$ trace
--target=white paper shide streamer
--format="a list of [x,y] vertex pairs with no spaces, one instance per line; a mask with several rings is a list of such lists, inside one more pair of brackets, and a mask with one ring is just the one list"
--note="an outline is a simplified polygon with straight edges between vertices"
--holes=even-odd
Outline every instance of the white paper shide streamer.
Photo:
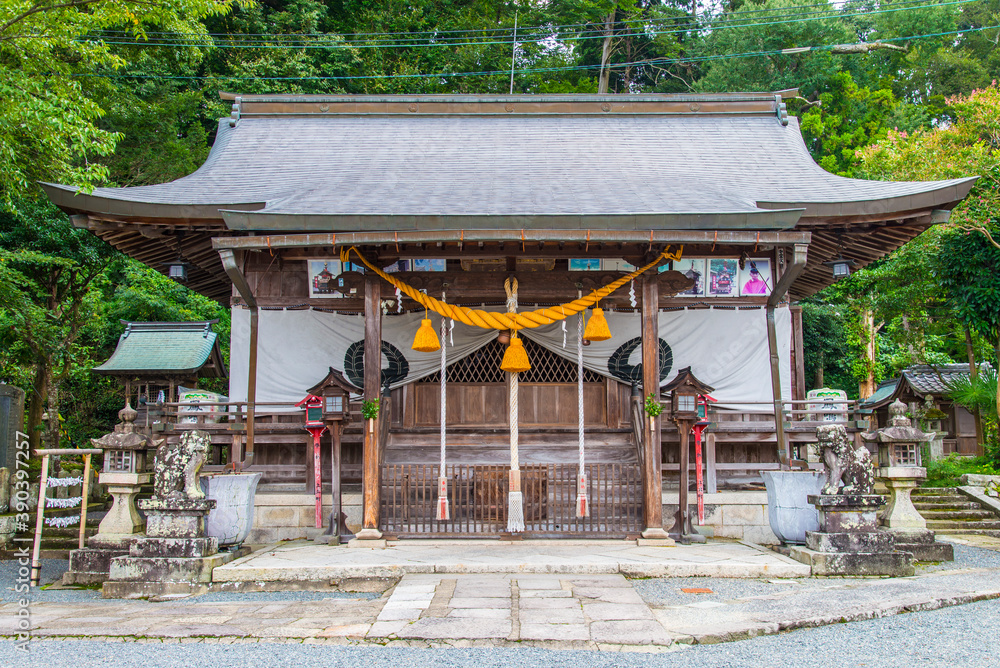
[[59,478],[49,477],[47,480],[47,487],[69,487],[77,485],[82,485],[83,481],[83,477],[65,478]]
[[82,496],[77,497],[61,498],[45,498],[45,504],[46,508],[56,508],[61,509],[77,507],[82,501]]
[[50,527],[63,528],[78,524],[81,519],[81,515],[76,515],[70,516],[51,517],[45,518],[45,525]]

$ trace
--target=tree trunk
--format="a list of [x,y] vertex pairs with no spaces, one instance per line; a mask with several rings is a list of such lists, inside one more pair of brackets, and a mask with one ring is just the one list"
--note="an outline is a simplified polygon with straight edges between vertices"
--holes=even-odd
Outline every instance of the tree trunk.
[[54,449],[59,447],[59,392],[58,383],[54,382],[51,366],[48,366],[46,372],[46,385],[48,390],[47,397],[47,421],[44,440],[45,447]]
[[[60,425],[59,416],[60,400],[59,393],[61,381],[54,378],[51,363],[48,364],[46,373],[47,397],[47,427],[43,441],[47,448],[60,448]],[[61,470],[59,455],[50,459],[52,475],[58,476]]]
[[814,389],[820,389],[825,387],[824,374],[825,354],[820,350],[818,364],[816,370],[814,382]]
[[605,32],[605,38],[603,43],[601,61],[601,69],[599,83],[598,94],[605,94],[608,92],[610,72],[609,63],[611,52],[611,44],[613,33],[614,18],[617,8],[613,8],[606,19]]
[[29,395],[27,422],[25,429],[29,437],[29,447],[33,451],[41,447],[42,432],[39,428],[42,424],[42,419],[47,399],[46,373],[47,365],[43,363],[35,364],[35,371],[32,383],[32,390]]
[[[967,325],[964,329],[965,337],[966,349],[970,372],[970,378],[974,383],[978,376],[978,369],[975,358],[975,353],[970,329]],[[976,407],[972,411],[974,418],[977,442],[978,446],[982,447],[985,442],[980,408]]]
[[859,383],[859,399],[866,399],[874,394],[875,390],[875,338],[876,330],[874,322],[874,314],[868,310],[864,310],[861,315],[865,338],[865,358],[867,373],[866,378]]

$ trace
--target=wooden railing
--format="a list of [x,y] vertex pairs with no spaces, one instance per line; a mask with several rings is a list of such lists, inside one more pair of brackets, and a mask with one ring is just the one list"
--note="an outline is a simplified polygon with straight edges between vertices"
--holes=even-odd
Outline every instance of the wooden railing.
[[[741,410],[728,410],[712,406],[708,416],[710,423],[703,440],[703,466],[707,491],[715,493],[721,480],[727,486],[752,483],[762,484],[761,471],[780,469],[773,402],[734,401],[728,403],[741,406]],[[867,421],[870,411],[858,408],[858,402],[851,400],[838,400],[827,402],[806,399],[783,401],[782,417],[785,434],[796,459],[809,461],[808,445],[815,442],[817,427],[827,424],[842,424],[849,434],[855,434],[867,428]],[[677,448],[678,436],[676,426],[666,417],[661,421],[664,443],[663,451],[665,460],[662,468],[668,487],[676,484],[679,468],[677,461]],[[690,456],[689,468],[692,481],[694,477],[694,457]],[[827,421],[826,416],[834,416],[837,420]],[[810,405],[822,405],[822,408],[810,408]]]
[[[382,489],[382,525],[384,531],[398,536],[417,535],[459,536],[478,535],[502,535],[507,529],[508,467],[502,466],[447,465],[446,469],[451,520],[436,521],[438,465],[399,464],[383,466]],[[528,465],[521,466],[526,534],[542,536],[579,535],[591,534],[612,537],[636,534],[641,531],[642,497],[640,470],[638,464],[590,464],[586,466],[590,507],[589,517],[576,518],[577,466],[566,464]]]

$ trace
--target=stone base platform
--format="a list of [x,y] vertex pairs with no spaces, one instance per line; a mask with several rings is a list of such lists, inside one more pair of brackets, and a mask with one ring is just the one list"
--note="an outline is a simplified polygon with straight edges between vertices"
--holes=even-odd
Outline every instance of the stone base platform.
[[101,593],[104,598],[146,598],[176,594],[193,594],[206,592],[212,580],[213,569],[251,554],[249,548],[243,547],[230,552],[216,552],[207,556],[177,557],[140,557],[131,555],[115,559],[111,568],[112,579],[104,582]]
[[886,552],[822,552],[801,546],[789,546],[790,557],[802,563],[811,566],[812,576],[884,576],[897,577],[914,575],[913,557],[909,553],[896,551]]
[[810,565],[814,576],[908,576],[914,574],[913,557],[910,553],[895,550],[893,534],[877,529],[877,509],[885,503],[885,497],[878,495],[821,495],[808,495],[808,502],[816,506],[819,515],[820,531],[806,531],[806,546],[793,546],[789,548],[789,555],[800,562]]
[[130,547],[137,539],[142,538],[141,534],[97,534],[87,539],[87,548],[72,550],[69,555],[69,568],[62,576],[62,585],[88,585],[102,583],[108,580],[113,559],[128,555]]
[[349,578],[397,578],[403,575],[420,573],[621,574],[632,577],[753,577],[790,578],[809,577],[810,567],[765,548],[748,543],[712,540],[705,544],[668,547],[642,546],[623,540],[482,540],[410,539],[388,542],[384,549],[351,549],[346,546],[318,545],[310,541],[299,541],[266,547],[247,557],[216,568],[212,577],[213,583],[262,582],[285,583],[291,588],[305,582],[327,582]]
[[935,541],[935,532],[928,530],[899,530],[889,529],[885,530],[893,536],[896,550],[912,554],[914,559],[918,561],[929,561],[933,562],[954,561],[954,549],[951,543]]

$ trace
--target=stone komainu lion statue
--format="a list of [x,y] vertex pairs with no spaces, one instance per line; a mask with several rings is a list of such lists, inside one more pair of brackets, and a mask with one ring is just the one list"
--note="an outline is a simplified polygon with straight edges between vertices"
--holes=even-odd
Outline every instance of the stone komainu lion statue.
[[199,430],[183,432],[178,443],[170,444],[164,442],[157,448],[154,463],[154,497],[164,499],[201,499],[205,496],[198,482],[199,472],[206,460],[209,441],[208,436]]
[[868,495],[874,493],[874,469],[869,451],[863,445],[855,448],[843,425],[836,424],[817,427],[817,448],[820,452],[826,468],[826,482],[821,492],[825,495]]

